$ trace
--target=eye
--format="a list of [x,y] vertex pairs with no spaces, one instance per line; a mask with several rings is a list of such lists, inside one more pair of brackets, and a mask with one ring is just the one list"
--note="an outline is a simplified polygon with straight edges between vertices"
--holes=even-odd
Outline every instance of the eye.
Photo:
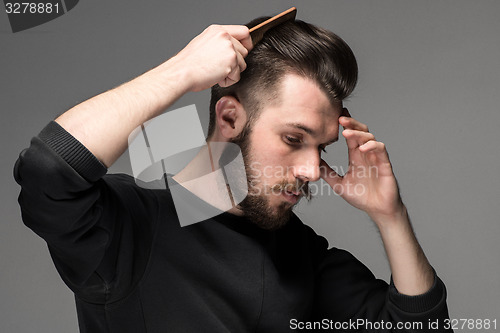
[[287,135],[285,135],[284,138],[285,143],[289,144],[290,145],[297,145],[301,143],[302,143],[302,139],[298,137]]

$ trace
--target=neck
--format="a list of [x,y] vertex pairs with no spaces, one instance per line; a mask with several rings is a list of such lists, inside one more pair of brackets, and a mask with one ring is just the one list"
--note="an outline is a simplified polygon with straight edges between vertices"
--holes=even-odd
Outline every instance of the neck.
[[[242,216],[243,212],[234,201],[232,192],[228,184],[228,180],[224,169],[220,167],[219,162],[223,153],[227,149],[228,142],[219,142],[207,141],[207,145],[203,146],[194,158],[178,173],[171,178],[197,197],[220,210],[228,212],[232,214]],[[221,163],[223,167],[227,163]]]

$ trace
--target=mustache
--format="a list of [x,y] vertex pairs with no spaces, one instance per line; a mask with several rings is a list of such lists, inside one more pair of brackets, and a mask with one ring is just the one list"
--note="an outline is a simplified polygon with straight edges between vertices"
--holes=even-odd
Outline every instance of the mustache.
[[295,193],[299,192],[305,198],[309,201],[312,197],[310,189],[307,182],[304,182],[298,179],[293,183],[288,182],[285,178],[283,180],[276,184],[271,187],[271,189],[274,193],[281,192],[285,191]]

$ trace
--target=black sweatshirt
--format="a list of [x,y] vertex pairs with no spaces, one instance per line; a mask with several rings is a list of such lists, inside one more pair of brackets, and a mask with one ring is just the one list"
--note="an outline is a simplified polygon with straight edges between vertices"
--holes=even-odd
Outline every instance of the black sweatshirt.
[[436,275],[432,289],[420,296],[408,296],[398,293],[393,284],[375,278],[367,268],[347,251],[328,247],[328,242],[294,216],[285,227],[275,231],[261,230],[245,218],[226,213],[196,224],[181,227],[165,180],[153,183],[158,189],[139,187],[133,177],[125,175],[106,175],[106,168],[79,142],[55,122],[51,122],[38,136],[32,139],[30,147],[22,152],[15,166],[15,178],[22,188],[19,198],[24,223],[46,241],[54,263],[63,280],[75,294],[80,331],[93,333],[106,332],[126,333],[155,332],[287,332],[305,328],[356,328],[362,331],[420,321],[424,327],[417,332],[427,332],[428,323],[438,319],[441,326],[448,317],[445,286]]

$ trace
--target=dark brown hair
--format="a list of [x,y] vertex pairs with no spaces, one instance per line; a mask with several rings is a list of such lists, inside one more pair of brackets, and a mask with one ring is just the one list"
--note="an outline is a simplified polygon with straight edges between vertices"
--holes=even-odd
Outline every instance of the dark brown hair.
[[[286,74],[296,74],[315,81],[333,103],[341,101],[348,97],[354,89],[356,84],[358,71],[356,59],[350,47],[338,36],[327,30],[299,20],[284,23],[266,32],[262,40],[254,46],[245,59],[248,68],[241,73],[240,81],[229,87],[223,88],[218,85],[212,86],[210,106],[210,119],[208,133],[208,138],[213,134],[215,127],[215,105],[222,96],[232,96],[238,99],[247,112],[249,125],[255,121],[262,107],[263,102],[276,100],[278,96],[277,86]],[[246,25],[251,28],[265,20],[269,17],[263,17],[254,20]]]

